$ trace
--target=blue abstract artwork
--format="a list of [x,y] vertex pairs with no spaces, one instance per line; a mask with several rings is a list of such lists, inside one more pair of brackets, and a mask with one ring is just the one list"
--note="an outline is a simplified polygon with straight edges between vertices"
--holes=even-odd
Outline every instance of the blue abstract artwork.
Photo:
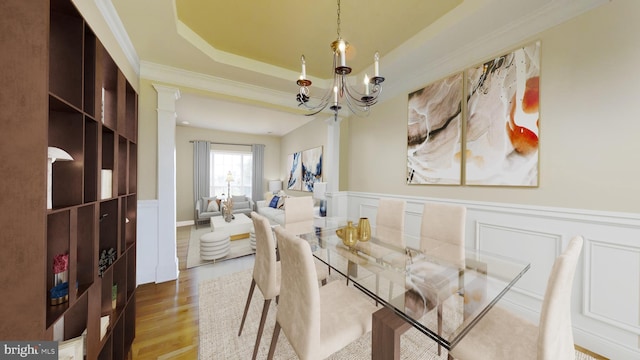
[[318,147],[309,149],[302,152],[302,172],[301,176],[302,184],[302,191],[312,192],[313,190],[314,183],[322,181],[322,147]]
[[289,170],[287,176],[287,189],[292,190],[302,190],[301,180],[302,172],[302,166],[301,162],[302,152],[296,152],[288,155],[287,160],[287,167]]

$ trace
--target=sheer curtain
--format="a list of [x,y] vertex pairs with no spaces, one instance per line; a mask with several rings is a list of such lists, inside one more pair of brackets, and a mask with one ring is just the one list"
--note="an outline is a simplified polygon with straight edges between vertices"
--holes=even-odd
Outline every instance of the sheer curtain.
[[264,152],[265,144],[253,144],[252,147],[253,167],[252,192],[252,199],[255,204],[258,200],[262,200],[264,191],[263,189],[264,175]]
[[194,182],[193,186],[194,194],[194,204],[199,198],[210,196],[210,151],[211,143],[207,141],[193,141],[194,147],[194,164],[193,162],[194,173],[193,178]]

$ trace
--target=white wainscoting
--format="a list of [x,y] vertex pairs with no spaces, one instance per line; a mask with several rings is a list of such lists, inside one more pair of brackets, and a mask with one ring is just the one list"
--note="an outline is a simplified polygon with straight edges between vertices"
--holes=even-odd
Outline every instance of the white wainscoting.
[[177,279],[178,275],[178,260],[176,256],[175,226],[172,227],[174,234],[165,234],[161,237],[159,231],[160,227],[159,220],[159,200],[139,200],[137,214],[137,285],[148,283],[158,283]]
[[360,217],[368,217],[374,226],[378,202],[380,197],[406,199],[405,228],[409,246],[418,246],[422,208],[425,201],[460,204],[467,207],[466,232],[466,247],[521,259],[531,263],[531,268],[516,284],[500,303],[537,323],[549,273],[556,258],[561,253],[573,236],[580,235],[584,237],[585,242],[574,280],[572,303],[572,319],[575,343],[585,348],[612,359],[640,359],[640,213],[618,213],[497,203],[469,202],[458,200],[412,197],[372,193],[342,192],[339,198],[344,205],[344,193],[347,199],[348,218],[356,220]]

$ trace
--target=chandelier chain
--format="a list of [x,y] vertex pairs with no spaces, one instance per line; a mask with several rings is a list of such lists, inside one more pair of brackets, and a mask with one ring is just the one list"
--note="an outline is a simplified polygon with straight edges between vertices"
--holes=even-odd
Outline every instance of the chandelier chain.
[[340,18],[340,0],[338,0],[337,3],[337,33],[338,39],[341,39],[340,28],[341,23]]

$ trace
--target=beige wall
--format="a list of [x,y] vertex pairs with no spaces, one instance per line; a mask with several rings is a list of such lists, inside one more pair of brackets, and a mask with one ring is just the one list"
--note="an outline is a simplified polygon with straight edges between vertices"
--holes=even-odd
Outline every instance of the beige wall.
[[[640,1],[618,0],[607,4],[529,39],[526,43],[541,39],[540,188],[531,188],[407,185],[405,180],[406,168],[406,139],[407,95],[403,94],[376,106],[368,119],[350,118],[349,123],[347,190],[458,199],[612,211],[635,212],[640,211],[640,192],[636,184],[640,176],[640,106],[640,70],[640,43],[637,38],[640,33]],[[505,49],[509,50],[520,44],[504,44]],[[501,54],[479,54],[487,58]],[[443,77],[448,74],[439,74],[433,78]]]
[[317,118],[310,122],[294,130],[282,137],[281,147],[280,166],[278,179],[283,180],[283,188],[285,188],[285,192],[293,196],[302,196],[309,195],[309,192],[286,190],[286,180],[288,171],[287,166],[287,156],[292,153],[309,149],[321,146],[323,147],[323,177],[325,180],[331,164],[327,164],[326,156],[327,134],[327,125],[323,116],[317,116]]
[[[616,0],[531,38],[527,41],[541,40],[541,53],[540,188],[500,188],[486,187],[405,185],[407,96],[403,94],[377,105],[368,118],[351,117],[341,123],[340,190],[345,190],[457,199],[632,212],[640,211],[640,192],[635,185],[640,175],[640,166],[637,159],[640,152],[640,107],[635,106],[640,100],[640,72],[636,69],[640,61],[640,45],[637,40],[640,24],[636,18],[640,10],[640,2],[632,0]],[[139,177],[138,196],[140,200],[157,199],[156,161],[156,93],[149,81],[141,79],[139,90]],[[322,145],[326,148],[327,131],[325,120],[320,118],[282,137],[274,172],[265,174],[267,180],[286,177],[286,154]],[[178,220],[190,219],[192,215],[187,216],[178,209]],[[521,44],[504,44],[505,52]],[[478,54],[486,59],[501,54]],[[440,78],[448,74],[436,74],[433,78]]]
[[157,199],[157,133],[157,93],[149,80],[141,79],[140,82],[138,108],[138,200],[148,200]]
[[207,140],[213,142],[238,143],[241,144],[265,144],[265,149],[264,180],[263,187],[267,190],[267,180],[275,179],[279,176],[280,162],[280,138],[275,136],[254,135],[234,133],[201,129],[183,126],[176,126],[176,188],[177,222],[192,220],[194,216],[193,183],[193,145],[189,141],[196,140]]

